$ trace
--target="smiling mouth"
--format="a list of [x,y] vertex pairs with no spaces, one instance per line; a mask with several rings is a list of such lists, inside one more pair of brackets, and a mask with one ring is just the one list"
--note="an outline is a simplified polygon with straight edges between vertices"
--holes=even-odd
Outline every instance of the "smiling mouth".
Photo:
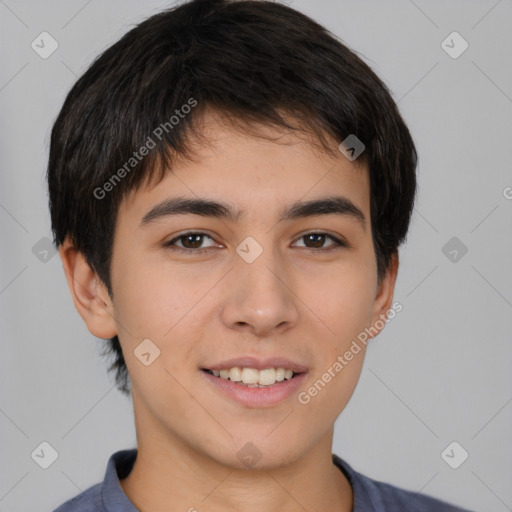
[[204,372],[223,380],[229,380],[241,386],[250,387],[266,388],[292,379],[301,373],[292,372],[292,369],[278,368],[269,368],[261,370],[245,367],[234,367],[229,369],[216,370],[202,369]]

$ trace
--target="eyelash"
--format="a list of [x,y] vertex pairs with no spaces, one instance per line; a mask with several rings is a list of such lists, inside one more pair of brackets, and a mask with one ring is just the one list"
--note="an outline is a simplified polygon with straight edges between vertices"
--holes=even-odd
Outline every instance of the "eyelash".
[[[192,235],[198,235],[203,237],[207,237],[213,240],[213,238],[206,233],[190,231],[182,234],[169,241],[164,243],[164,247],[181,252],[191,254],[191,253],[198,254],[204,254],[214,247],[199,249],[186,248],[174,245],[176,241],[178,241],[185,237]],[[316,252],[320,251],[326,253],[343,247],[347,247],[346,243],[334,236],[324,232],[311,232],[301,236],[298,240],[311,235],[324,235],[332,240],[334,244],[325,248],[321,248],[303,247]]]

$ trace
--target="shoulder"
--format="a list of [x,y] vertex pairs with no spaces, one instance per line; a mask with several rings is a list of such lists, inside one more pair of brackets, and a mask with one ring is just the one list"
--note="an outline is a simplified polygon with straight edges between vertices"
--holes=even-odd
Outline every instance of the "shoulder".
[[104,510],[101,501],[101,484],[97,484],[92,486],[83,492],[62,504],[52,512],[98,512]]
[[351,466],[336,455],[333,454],[333,461],[344,473],[352,486],[354,494],[354,512],[388,512],[402,510],[405,512],[470,512],[469,510],[458,507],[441,500],[425,494],[411,491],[380,481],[370,478],[354,470]]
[[361,475],[360,478],[363,479],[363,484],[369,493],[373,495],[375,501],[379,507],[377,510],[387,511],[402,510],[409,512],[469,512],[469,511],[428,495],[403,489],[387,483],[374,480]]
[[137,449],[130,449],[118,451],[111,455],[108,461],[103,482],[93,485],[73,498],[64,503],[52,512],[93,512],[116,511],[120,510],[134,512],[138,512],[125,494],[120,484],[120,479],[126,477],[130,472],[137,456]]

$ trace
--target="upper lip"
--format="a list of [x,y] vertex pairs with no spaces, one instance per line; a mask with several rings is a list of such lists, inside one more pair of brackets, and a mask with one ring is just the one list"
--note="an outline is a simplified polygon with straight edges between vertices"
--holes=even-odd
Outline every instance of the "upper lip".
[[308,371],[307,367],[292,360],[283,357],[259,358],[252,356],[242,356],[206,366],[202,369],[215,370],[229,369],[234,367],[251,368],[262,370],[270,368],[280,368],[289,369],[296,373],[302,373]]

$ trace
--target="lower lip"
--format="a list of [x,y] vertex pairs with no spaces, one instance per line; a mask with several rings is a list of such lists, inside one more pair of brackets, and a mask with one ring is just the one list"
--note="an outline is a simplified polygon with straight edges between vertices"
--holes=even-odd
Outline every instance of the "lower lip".
[[300,373],[291,379],[285,380],[281,382],[277,382],[273,385],[264,388],[243,386],[227,379],[223,379],[210,374],[204,371],[201,371],[204,377],[217,389],[225,396],[238,403],[247,407],[256,408],[269,407],[277,404],[285,400],[295,393],[300,387],[306,378],[307,372]]

